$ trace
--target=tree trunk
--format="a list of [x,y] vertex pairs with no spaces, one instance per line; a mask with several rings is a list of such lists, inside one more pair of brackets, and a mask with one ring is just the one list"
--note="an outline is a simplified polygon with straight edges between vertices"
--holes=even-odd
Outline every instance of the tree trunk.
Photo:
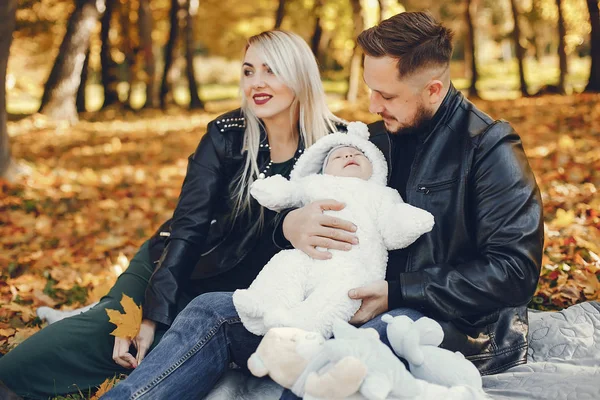
[[392,16],[390,10],[390,0],[378,0],[379,6],[379,22],[380,22]]
[[112,57],[110,51],[111,48],[109,35],[113,13],[117,4],[117,0],[106,0],[106,10],[101,21],[101,49],[100,53],[101,65],[101,76],[104,92],[104,102],[102,108],[103,108],[120,103],[117,88],[118,83],[117,70],[117,66]]
[[478,78],[478,74],[476,58],[475,28],[473,18],[476,14],[477,0],[467,0],[466,5],[465,17],[467,24],[467,36],[465,54],[467,59],[470,64],[470,85],[468,91],[468,96],[472,98],[480,98],[476,86]]
[[156,66],[153,48],[152,32],[153,20],[149,4],[149,0],[140,0],[138,20],[138,24],[140,39],[140,44],[144,59],[144,65],[146,76],[146,98],[144,106],[146,108],[156,108],[159,104],[158,94],[156,91],[156,79],[155,75],[156,71]]
[[197,13],[199,5],[199,0],[187,0],[186,19],[185,32],[186,71],[190,96],[190,100],[189,109],[204,109],[204,105],[199,97],[194,64],[194,50],[195,50],[193,29],[194,19]]
[[558,47],[559,63],[559,78],[558,89],[561,94],[566,94],[566,76],[568,72],[568,65],[567,60],[565,38],[566,34],[565,23],[562,10],[562,0],[556,0],[556,3],[558,11],[558,23],[559,43]]
[[[542,13],[541,8],[541,0],[531,0],[531,8],[529,22],[530,26],[531,40],[534,50],[534,58],[538,63],[542,61],[543,53],[542,48],[540,44],[540,31],[539,27]],[[542,20],[542,24],[546,22]]]
[[542,41],[540,38],[540,34],[538,26],[540,22],[533,22],[531,27],[532,31],[532,41],[534,48],[534,58],[539,64],[542,60],[544,53]]
[[85,58],[81,73],[81,77],[79,86],[77,91],[76,100],[76,108],[78,113],[87,112],[86,103],[86,86],[88,75],[89,62],[90,54],[90,50],[88,46]]
[[161,108],[165,109],[167,105],[167,97],[169,90],[169,81],[168,76],[174,60],[174,52],[176,45],[179,31],[178,20],[178,12],[180,8],[178,0],[171,0],[170,19],[170,27],[169,38],[165,48],[164,61],[164,68],[160,90],[160,102]]
[[84,0],[76,3],[77,7],[69,19],[67,29],[54,64],[45,86],[39,112],[55,120],[67,120],[73,123],[77,122],[78,118],[76,108],[76,94],[80,85],[81,75],[86,53],[90,42],[90,36],[95,24],[104,10],[105,4],[103,0]]
[[128,87],[124,103],[129,106],[132,88],[134,72],[133,67],[135,63],[135,57],[132,40],[132,29],[130,17],[131,7],[131,1],[120,2],[120,21],[122,50],[124,54],[125,72],[125,81]]
[[12,37],[15,26],[15,19],[17,4],[17,0],[5,0],[0,3],[0,21],[4,21],[0,26],[0,177],[4,177],[12,163],[7,130],[6,97],[6,71]]
[[354,47],[350,65],[350,69],[348,86],[348,90],[346,94],[346,100],[354,104],[358,98],[361,83],[362,49],[358,45],[356,40],[358,36],[364,29],[365,25],[362,6],[360,0],[351,0],[353,13],[354,31]]
[[591,29],[591,64],[589,80],[585,90],[587,92],[600,92],[600,13],[598,5],[598,0],[587,0],[587,3],[590,17]]
[[312,36],[310,41],[311,49],[317,60],[319,60],[319,54],[322,36],[323,36],[323,31],[321,23],[321,16],[322,12],[323,0],[315,0],[313,9],[313,13],[315,16],[315,24]]
[[513,40],[515,47],[515,52],[518,64],[520,84],[520,89],[522,96],[526,97],[530,95],[528,93],[527,84],[525,79],[524,58],[525,54],[524,49],[521,45],[520,41],[521,35],[519,21],[519,15],[516,3],[516,0],[511,0],[511,6],[513,17],[514,23],[513,36]]
[[279,0],[279,2],[275,17],[275,22],[274,29],[280,29],[281,27],[282,22],[285,16],[285,8],[286,0]]

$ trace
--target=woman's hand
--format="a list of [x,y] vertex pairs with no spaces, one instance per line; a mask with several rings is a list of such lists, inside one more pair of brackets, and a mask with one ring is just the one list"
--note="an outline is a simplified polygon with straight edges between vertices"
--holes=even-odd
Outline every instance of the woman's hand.
[[312,258],[322,260],[331,258],[331,252],[317,250],[316,247],[328,249],[346,250],[350,250],[352,244],[358,244],[358,239],[353,233],[357,229],[355,225],[348,221],[328,215],[324,215],[322,211],[333,210],[338,211],[343,209],[345,205],[334,200],[324,200],[314,202],[303,207],[288,213],[283,222],[283,233],[286,239],[297,249],[301,250]]
[[[136,368],[143,359],[153,342],[156,328],[156,322],[147,319],[144,319],[141,324],[138,335],[132,340],[116,337],[113,352],[113,360],[119,365],[127,369]],[[137,350],[137,355],[135,358],[129,351],[132,342]]]
[[113,359],[116,363],[122,367],[129,369],[137,367],[137,363],[135,357],[129,353],[129,349],[132,342],[132,340],[124,338],[115,337],[115,341],[113,349]]

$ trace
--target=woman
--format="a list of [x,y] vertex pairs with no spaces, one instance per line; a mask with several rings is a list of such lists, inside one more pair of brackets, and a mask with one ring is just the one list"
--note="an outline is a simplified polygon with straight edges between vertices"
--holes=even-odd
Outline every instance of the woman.
[[[192,312],[203,317],[167,336],[176,337],[181,334],[203,335],[195,354],[204,367],[213,369],[197,388],[198,382],[191,382],[200,395],[207,393],[223,371],[222,361],[212,358],[217,354],[234,354],[233,360],[242,365],[261,340],[245,330],[237,317],[223,316],[232,310],[231,294],[235,289],[247,287],[266,263],[278,250],[272,242],[274,213],[259,207],[250,197],[249,187],[255,179],[279,173],[288,177],[296,159],[304,149],[326,134],[337,129],[342,122],[328,110],[315,59],[306,43],[297,35],[279,31],[270,31],[251,37],[246,47],[242,69],[241,88],[243,93],[242,108],[226,114],[209,123],[207,132],[189,161],[188,169],[172,221],[164,225],[155,236],[144,244],[111,291],[97,306],[86,312],[48,326],[0,359],[0,379],[17,393],[28,398],[41,399],[95,387],[107,378],[136,368],[148,351],[160,341],[163,334],[189,300],[198,295]],[[132,341],[109,336],[112,329],[105,312],[105,308],[117,308],[123,292],[143,304],[143,322],[138,336]],[[153,366],[161,363],[161,355],[150,352],[148,357],[134,373],[153,373]],[[171,341],[161,348],[171,353],[178,351],[175,342]],[[233,333],[232,348],[220,340]],[[166,398],[187,398],[189,394],[179,396],[171,391]],[[152,261],[160,259],[154,274]]]

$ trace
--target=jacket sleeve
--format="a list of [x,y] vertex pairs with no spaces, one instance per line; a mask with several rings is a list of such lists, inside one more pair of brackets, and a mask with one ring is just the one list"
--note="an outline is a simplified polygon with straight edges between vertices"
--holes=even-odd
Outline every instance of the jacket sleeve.
[[400,273],[400,287],[403,305],[426,311],[444,320],[488,312],[501,308],[528,304],[535,290],[539,276],[543,247],[543,208],[539,190],[525,154],[519,137],[507,123],[497,123],[483,134],[475,150],[468,181],[469,217],[473,224],[473,244],[477,249],[478,257],[467,262],[456,264],[436,264],[418,271]]
[[216,149],[221,149],[225,146],[214,143],[223,137],[219,134],[211,131],[216,129],[211,122],[206,134],[202,138],[194,154],[189,157],[187,171],[173,217],[171,225],[171,233],[167,241],[157,267],[151,278],[146,292],[143,310],[143,318],[152,320],[161,324],[170,325],[174,318],[179,291],[180,281],[188,278],[199,258],[202,246],[209,230],[215,199],[223,182],[221,176],[221,164],[223,155]]
[[283,210],[276,215],[274,219],[274,229],[272,237],[274,243],[280,250],[292,249],[294,248],[290,242],[285,237],[283,231],[283,223],[285,219],[289,213],[298,208],[291,208]]

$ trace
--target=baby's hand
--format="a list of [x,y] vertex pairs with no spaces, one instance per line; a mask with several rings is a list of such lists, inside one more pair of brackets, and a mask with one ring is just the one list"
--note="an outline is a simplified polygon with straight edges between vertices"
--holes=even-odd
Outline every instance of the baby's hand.
[[250,189],[250,193],[262,206],[275,211],[279,211],[285,207],[285,204],[289,202],[290,195],[285,188],[290,186],[290,183],[287,179],[280,175],[275,175],[264,179],[259,179],[253,182]]

